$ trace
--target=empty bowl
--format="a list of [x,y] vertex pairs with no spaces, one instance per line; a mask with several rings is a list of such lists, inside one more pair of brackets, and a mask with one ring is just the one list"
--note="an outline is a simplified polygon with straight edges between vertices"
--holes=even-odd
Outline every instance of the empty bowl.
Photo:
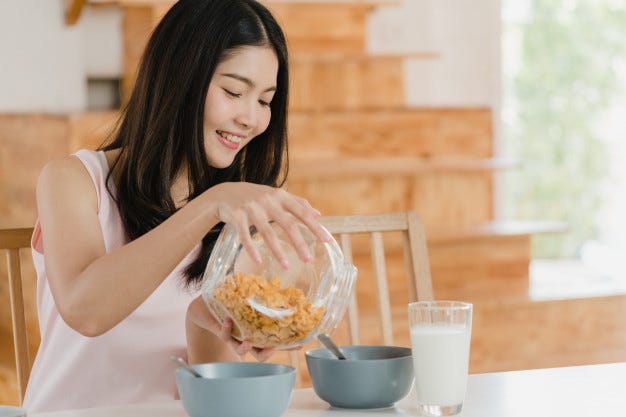
[[319,397],[334,407],[360,409],[389,407],[407,395],[411,388],[414,379],[411,349],[407,347],[387,346],[361,346],[342,346],[341,350],[348,359],[344,360],[337,359],[330,350],[323,348],[308,350],[305,354],[307,366],[314,390]]
[[267,363],[241,362],[226,362],[191,365],[203,377],[196,377],[183,368],[176,369],[176,382],[184,409],[190,417],[247,417],[254,416],[279,417],[285,412],[289,404],[293,390],[296,370],[290,366]]

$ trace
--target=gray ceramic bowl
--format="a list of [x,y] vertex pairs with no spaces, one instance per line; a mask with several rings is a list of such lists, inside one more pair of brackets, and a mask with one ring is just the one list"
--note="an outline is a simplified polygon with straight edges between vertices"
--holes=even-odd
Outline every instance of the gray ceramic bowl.
[[295,368],[289,366],[267,363],[241,362],[232,362],[228,363],[212,363],[192,365],[203,377],[195,377],[185,370],[180,368],[176,370],[176,382],[185,411],[192,417],[248,417],[252,416],[279,417],[285,412],[289,404],[294,387],[295,375]]
[[326,348],[310,350],[306,352],[306,360],[313,387],[317,395],[334,407],[363,409],[368,408],[380,408],[389,407],[407,395],[411,388],[414,379],[411,349],[406,347],[384,346],[346,346],[339,348],[349,360],[339,360]]

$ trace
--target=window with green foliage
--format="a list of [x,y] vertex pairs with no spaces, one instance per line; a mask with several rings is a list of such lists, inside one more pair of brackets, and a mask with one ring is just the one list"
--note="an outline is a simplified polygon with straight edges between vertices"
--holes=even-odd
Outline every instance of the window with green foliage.
[[611,174],[612,143],[626,142],[626,137],[615,137],[625,131],[626,115],[608,126],[608,115],[617,108],[626,109],[624,82],[626,71],[626,0],[503,0],[503,95],[502,132],[503,152],[520,160],[522,168],[505,176],[501,184],[502,211],[508,218],[564,221],[569,225],[569,233],[539,236],[534,239],[534,256],[540,258],[576,257],[586,242],[597,238],[606,194],[605,182]]

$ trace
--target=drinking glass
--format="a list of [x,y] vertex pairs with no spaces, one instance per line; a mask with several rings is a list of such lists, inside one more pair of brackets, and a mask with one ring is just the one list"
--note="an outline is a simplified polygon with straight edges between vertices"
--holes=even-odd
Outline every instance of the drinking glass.
[[472,304],[458,301],[423,301],[410,303],[408,309],[415,377],[415,388],[420,414],[428,416],[447,416],[457,414],[461,411],[466,391],[469,361],[472,315]]

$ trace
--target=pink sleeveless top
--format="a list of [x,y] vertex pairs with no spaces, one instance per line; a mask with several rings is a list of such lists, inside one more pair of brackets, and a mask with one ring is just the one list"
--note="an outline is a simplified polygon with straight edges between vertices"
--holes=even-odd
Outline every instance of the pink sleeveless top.
[[[178,397],[175,382],[175,365],[170,359],[170,355],[186,356],[185,317],[187,306],[196,294],[184,288],[181,274],[187,264],[197,256],[199,245],[186,257],[164,281],[135,311],[109,331],[97,337],[85,337],[68,326],[60,316],[52,297],[46,275],[40,225],[36,223],[32,241],[32,253],[37,276],[37,304],[41,343],[33,365],[23,404],[29,413],[131,403],[167,401]],[[106,189],[105,182],[109,167],[103,152],[80,150],[75,154],[82,162],[92,178],[98,198],[98,214],[107,253],[126,243],[124,230],[116,204]],[[66,237],[71,239],[71,230]]]

